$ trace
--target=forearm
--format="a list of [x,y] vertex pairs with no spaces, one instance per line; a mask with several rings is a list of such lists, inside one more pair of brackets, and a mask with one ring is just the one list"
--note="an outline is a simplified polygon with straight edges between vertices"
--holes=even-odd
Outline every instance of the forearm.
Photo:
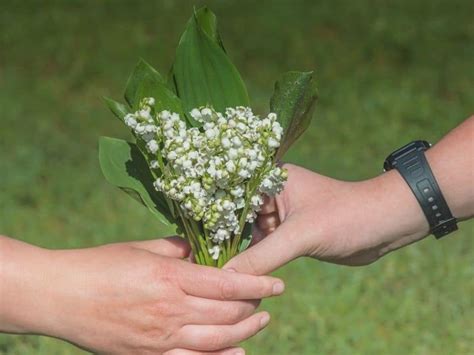
[[[372,224],[368,228],[367,238],[374,237],[367,245],[374,245],[381,255],[423,238],[429,234],[429,227],[425,217],[416,199],[406,183],[397,171],[391,171],[361,184],[362,194],[360,198],[370,199],[366,202]],[[473,173],[474,165],[473,156],[474,118],[472,117],[452,131],[426,152],[427,158],[444,196],[454,216],[461,220],[472,217],[474,213],[474,194]]]
[[445,136],[426,153],[427,158],[444,196],[454,216],[460,220],[471,218],[474,214],[474,116],[472,116]]
[[[359,182],[346,182],[330,178],[290,164],[284,165],[288,172],[288,180],[282,193],[274,199],[267,202],[260,212],[257,225],[258,235],[267,237],[233,259],[225,266],[241,272],[256,274],[264,274],[275,269],[300,255],[310,256],[321,260],[348,265],[365,265],[375,261],[385,254],[426,237],[430,231],[428,222],[416,198],[408,185],[398,171],[392,170],[374,178]],[[427,151],[426,155],[435,177],[454,216],[460,220],[474,216],[473,154],[474,118],[473,116],[447,135],[438,143]]]
[[53,304],[51,293],[55,286],[51,276],[55,274],[50,272],[48,251],[44,249],[5,237],[0,236],[0,331],[14,333],[39,333],[46,334],[51,326],[49,323],[53,321],[54,317],[52,310]]

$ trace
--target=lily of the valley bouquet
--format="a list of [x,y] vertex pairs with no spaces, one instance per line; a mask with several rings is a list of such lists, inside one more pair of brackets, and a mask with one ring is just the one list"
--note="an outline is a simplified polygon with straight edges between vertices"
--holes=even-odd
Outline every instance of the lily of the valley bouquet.
[[166,79],[141,59],[128,80],[125,92],[127,106],[106,98],[109,108],[130,130],[134,138],[134,143],[107,137],[100,138],[99,157],[102,170],[108,181],[122,189],[143,204],[163,223],[175,225],[179,233],[189,240],[195,260],[201,264],[221,267],[231,258],[249,246],[251,239],[252,224],[266,196],[274,196],[281,191],[287,176],[286,170],[278,166],[277,161],[309,125],[317,95],[312,72],[287,72],[275,83],[275,90],[270,102],[270,113],[260,116],[252,111],[245,85],[236,69],[228,58],[217,30],[215,15],[205,7],[193,13],[179,42],[174,63]]

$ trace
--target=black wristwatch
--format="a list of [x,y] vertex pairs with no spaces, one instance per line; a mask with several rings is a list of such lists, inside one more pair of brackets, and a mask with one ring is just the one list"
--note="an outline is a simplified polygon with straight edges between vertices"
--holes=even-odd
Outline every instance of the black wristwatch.
[[430,232],[438,239],[458,229],[457,224],[457,220],[453,216],[445,200],[429,165],[424,153],[431,145],[425,141],[414,141],[397,150],[388,156],[384,163],[384,170],[387,171],[394,169],[398,171],[407,183],[417,199],[426,217],[430,227]]

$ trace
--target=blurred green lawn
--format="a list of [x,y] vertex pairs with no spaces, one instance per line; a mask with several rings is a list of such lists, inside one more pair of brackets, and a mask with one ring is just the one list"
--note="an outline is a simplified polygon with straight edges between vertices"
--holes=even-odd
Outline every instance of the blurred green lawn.
[[[174,49],[192,8],[192,1],[3,1],[0,6],[0,233],[50,248],[73,248],[166,235],[168,230],[154,221],[147,211],[103,180],[97,163],[97,140],[100,135],[128,137],[126,130],[106,109],[100,96],[120,98],[128,75],[140,56],[165,73],[173,59]],[[412,1],[235,1],[207,1],[219,17],[221,33],[229,53],[246,80],[255,110],[266,112],[274,81],[283,71],[316,69],[321,97],[311,128],[288,155],[287,160],[340,179],[363,179],[379,174],[386,154],[414,138],[424,138],[434,142],[474,111],[474,1]],[[348,268],[302,259],[276,272],[288,283],[286,295],[263,302],[262,308],[271,311],[273,318],[270,327],[243,345],[253,354],[474,354],[474,277],[473,222],[463,223],[458,233],[436,242],[433,237],[396,253],[366,268]],[[0,354],[81,354],[80,350],[58,340],[31,336],[0,336]]]

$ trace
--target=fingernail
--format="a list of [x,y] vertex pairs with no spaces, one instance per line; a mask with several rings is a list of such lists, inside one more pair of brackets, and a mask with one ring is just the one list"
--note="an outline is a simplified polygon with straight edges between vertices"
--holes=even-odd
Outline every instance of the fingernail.
[[235,355],[245,355],[245,353],[243,349],[236,349],[236,351],[232,354]]
[[270,315],[267,313],[263,315],[260,320],[260,325],[262,328],[266,326],[269,322],[270,318]]
[[282,294],[285,288],[284,284],[281,282],[276,282],[273,286],[272,293],[273,291],[273,295],[278,295]]

